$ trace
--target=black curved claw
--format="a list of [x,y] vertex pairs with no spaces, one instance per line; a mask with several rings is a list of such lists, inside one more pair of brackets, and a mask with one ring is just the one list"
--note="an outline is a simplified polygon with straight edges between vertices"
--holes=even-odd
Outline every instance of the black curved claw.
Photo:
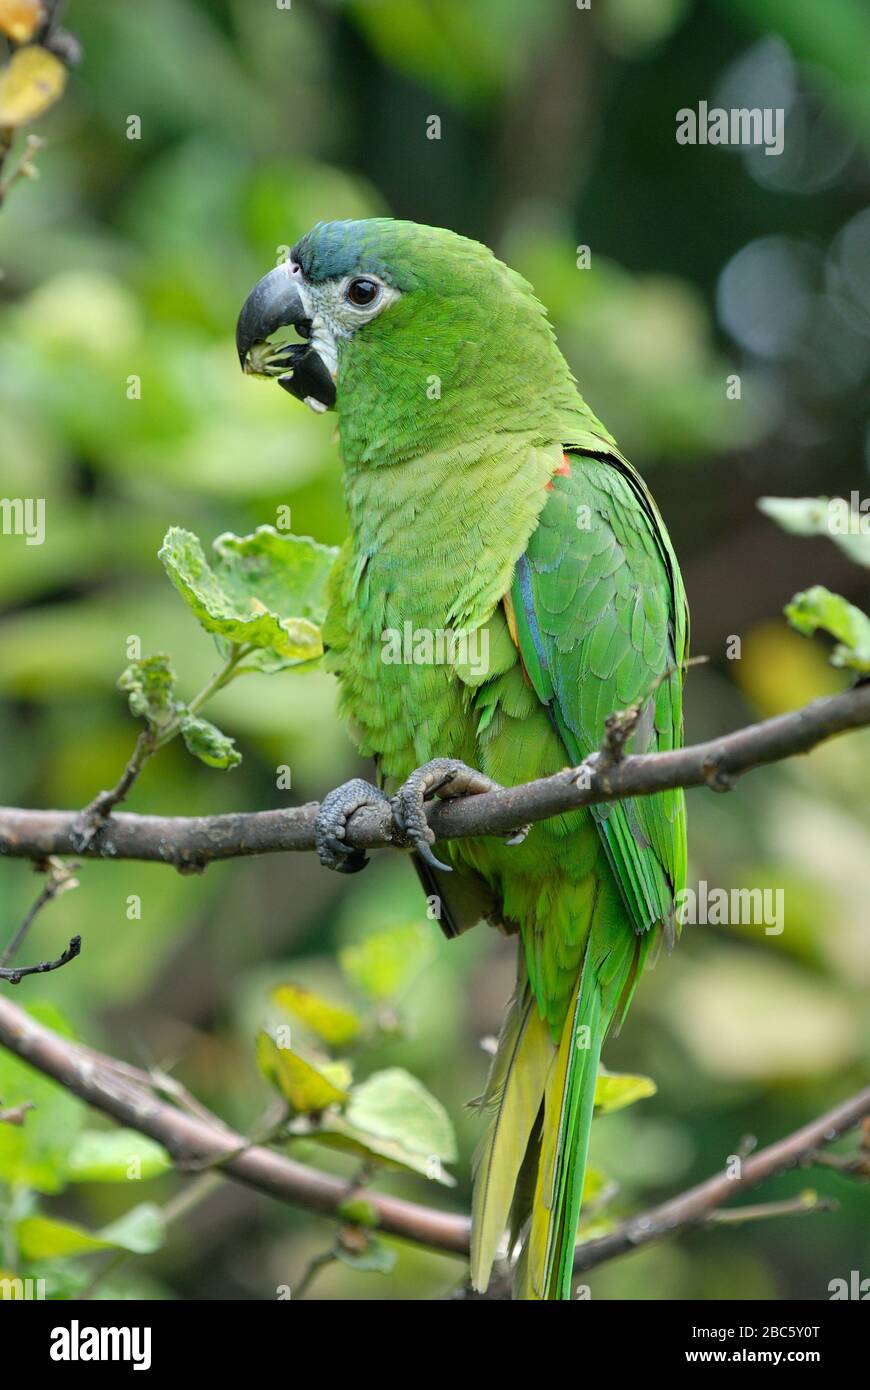
[[413,842],[415,851],[418,855],[429,867],[443,872],[452,873],[453,870],[451,865],[446,864],[438,859],[430,848],[428,841],[421,839],[414,839]]
[[437,758],[414,771],[392,799],[393,819],[412,843],[418,855],[429,867],[444,872],[452,872],[451,866],[437,859],[430,848],[435,838],[425,815],[425,801],[437,794],[449,798],[479,794],[498,789],[498,784],[486,775],[457,759]]
[[434,839],[426,818],[424,807],[427,792],[425,778],[420,775],[422,770],[418,769],[402,786],[390,802],[394,824],[413,847],[418,856],[431,868],[444,872],[452,872],[452,867],[441,862],[434,854],[430,846]]
[[416,853],[429,867],[444,872],[452,872],[452,866],[443,863],[434,854],[430,846],[434,839],[423,810],[424,795],[406,783],[392,800],[391,806],[394,823],[401,833],[412,845]]
[[362,871],[370,861],[365,851],[348,845],[335,835],[325,834],[318,843],[318,853],[322,864],[336,872],[346,874],[352,874]]
[[315,823],[315,843],[319,859],[323,866],[344,874],[354,874],[365,868],[370,860],[365,851],[347,844],[344,837],[346,824],[355,811],[366,805],[382,806],[390,803],[386,795],[362,779],[353,779],[327,794],[320,806]]
[[404,838],[409,841],[420,858],[431,867],[446,872],[452,872],[452,867],[439,861],[430,848],[432,838],[425,815],[422,811],[422,799],[419,808],[412,800],[410,813],[413,824],[409,826],[409,819],[403,800],[403,794],[408,796],[404,785],[390,803],[394,824]]

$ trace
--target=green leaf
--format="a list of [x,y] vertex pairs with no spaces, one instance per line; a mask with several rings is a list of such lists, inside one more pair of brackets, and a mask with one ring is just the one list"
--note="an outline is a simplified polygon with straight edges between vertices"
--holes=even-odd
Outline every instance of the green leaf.
[[455,1187],[456,1181],[437,1156],[425,1156],[408,1151],[398,1141],[378,1138],[349,1123],[340,1111],[330,1111],[314,1126],[304,1117],[294,1120],[288,1128],[292,1135],[313,1140],[330,1148],[350,1153],[367,1160],[376,1160],[388,1168],[406,1169],[448,1187]]
[[0,1300],[5,1302],[12,1301],[24,1301],[27,1297],[28,1291],[21,1273],[0,1267]]
[[318,625],[324,621],[327,609],[326,582],[338,552],[338,548],[319,544],[310,538],[281,532],[270,526],[261,526],[252,534],[241,537],[226,532],[215,540],[214,547],[227,583],[242,593],[252,592],[271,611],[305,618]]
[[39,1215],[24,1218],[15,1229],[20,1252],[25,1260],[41,1260],[79,1255],[102,1250],[121,1250],[137,1254],[150,1254],[162,1246],[165,1236],[164,1221],[159,1207],[146,1202],[133,1208],[117,1221],[98,1232],[91,1232],[73,1223],[65,1222]]
[[448,1186],[454,1185],[454,1179],[443,1168],[444,1163],[456,1161],[457,1151],[453,1128],[446,1110],[416,1078],[402,1068],[391,1068],[376,1073],[351,1091],[350,1098],[342,1114],[333,1113],[325,1118],[315,1137],[335,1147],[346,1148],[416,1172]]
[[166,1229],[162,1209],[153,1203],[141,1203],[125,1213],[121,1218],[107,1226],[100,1233],[101,1237],[115,1248],[137,1254],[150,1254],[161,1248],[165,1241]]
[[58,1221],[42,1216],[30,1216],[18,1223],[16,1230],[17,1240],[22,1257],[27,1260],[39,1260],[76,1255],[112,1248],[111,1242],[74,1224]]
[[832,540],[856,563],[870,567],[870,512],[857,510],[844,498],[786,498],[764,497],[758,500],[758,508],[790,533],[803,536],[822,535]]
[[[25,1125],[0,1125],[0,1181],[50,1194],[61,1192],[66,1182],[66,1165],[67,1155],[87,1116],[82,1103],[58,1083],[40,1074],[11,1053],[0,1049],[0,1093],[5,1109],[13,1108],[29,1102],[35,1107],[27,1113]],[[67,1037],[73,1036],[65,1020],[51,1004],[31,1005],[28,1011],[33,1018]]]
[[582,1212],[578,1225],[577,1242],[582,1243],[607,1235],[616,1228],[617,1222],[615,1216],[604,1211],[585,1218]]
[[273,992],[274,1000],[302,1022],[331,1047],[342,1048],[353,1042],[361,1034],[362,1020],[353,1012],[323,999],[314,993],[297,984],[289,983],[277,987]]
[[343,948],[339,953],[339,962],[343,971],[359,988],[376,1000],[383,1002],[395,998],[420,972],[434,956],[436,948],[431,932],[418,922],[371,933],[358,942]]
[[606,1211],[609,1202],[618,1193],[619,1185],[600,1170],[592,1167],[587,1167],[584,1176],[582,1203],[576,1238],[581,1242],[606,1233],[615,1226],[615,1218]]
[[197,536],[176,526],[168,531],[159,554],[171,580],[204,628],[229,642],[250,645],[257,649],[248,660],[260,669],[271,672],[318,658],[323,653],[319,625],[326,613],[325,584],[337,551],[306,538],[283,534],[266,525],[247,537],[224,534],[214,542],[215,561],[209,565]]
[[296,1111],[302,1114],[320,1112],[333,1105],[343,1104],[348,1098],[348,1092],[329,1076],[327,1068],[318,1068],[290,1049],[278,1046],[266,1032],[260,1032],[257,1041],[257,1060],[261,1073],[273,1084]]
[[587,1165],[584,1175],[582,1199],[584,1206],[592,1202],[600,1200],[605,1193],[616,1191],[616,1184],[599,1169]]
[[180,725],[182,737],[189,752],[211,768],[229,769],[241,764],[242,756],[236,747],[234,740],[225,734],[212,723],[200,717],[188,713],[182,715]]
[[147,1180],[172,1169],[171,1160],[163,1147],[148,1137],[130,1129],[103,1130],[88,1130],[81,1133],[74,1142],[67,1159],[67,1177],[73,1182],[120,1182],[138,1179]]
[[158,727],[164,725],[173,717],[176,709],[174,695],[177,679],[176,675],[170,664],[170,658],[165,654],[159,653],[134,662],[126,668],[117,681],[118,688],[128,694],[128,702],[131,713],[136,717],[144,718],[149,724]]
[[657,1089],[655,1082],[647,1076],[611,1073],[601,1069],[596,1081],[595,1102],[595,1113],[601,1115],[614,1112],[655,1094]]
[[824,497],[785,498],[764,496],[758,499],[757,506],[766,515],[775,521],[784,530],[792,534],[803,536],[827,534],[828,508],[829,499]]
[[458,1156],[452,1125],[445,1109],[418,1079],[402,1068],[394,1067],[376,1073],[352,1090],[345,1114],[350,1123],[372,1136],[401,1143],[407,1151],[453,1163]]
[[375,1238],[368,1237],[363,1248],[356,1250],[339,1241],[335,1249],[335,1255],[338,1260],[359,1272],[370,1272],[388,1274],[394,1269],[397,1259],[397,1253]]
[[453,1128],[445,1109],[416,1078],[402,1068],[391,1068],[377,1073],[353,1088],[343,1112],[334,1109],[322,1116],[315,1128],[303,1116],[289,1127],[294,1135],[313,1138],[327,1146],[352,1152],[368,1158],[375,1158],[386,1165],[409,1169],[446,1186],[455,1186],[455,1179],[443,1168],[444,1162],[455,1162],[457,1151]]
[[369,1228],[375,1228],[378,1224],[378,1215],[373,1203],[361,1197],[356,1197],[347,1200],[338,1207],[338,1215],[344,1221]]
[[870,672],[870,618],[840,595],[836,595],[823,586],[818,585],[795,596],[784,610],[792,626],[804,635],[812,635],[819,627],[838,640],[831,656],[832,665],[848,667],[864,673]]

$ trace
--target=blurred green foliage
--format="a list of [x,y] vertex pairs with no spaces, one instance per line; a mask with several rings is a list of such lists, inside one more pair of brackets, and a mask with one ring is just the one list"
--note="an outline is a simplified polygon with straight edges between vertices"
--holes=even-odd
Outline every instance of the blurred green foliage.
[[[652,482],[684,564],[697,650],[713,660],[688,681],[688,737],[701,738],[844,686],[822,642],[790,631],[781,610],[797,591],[818,583],[867,610],[866,574],[823,539],[794,540],[755,511],[759,494],[831,496],[866,490],[867,372],[870,359],[868,20],[862,0],[599,0],[588,12],[551,0],[316,0],[287,9],[235,0],[154,0],[147,6],[70,2],[64,19],[86,50],[61,99],[37,122],[39,182],[17,180],[0,210],[0,496],[46,499],[46,543],[0,535],[0,800],[17,805],[79,807],[119,777],[137,732],[116,682],[136,638],[142,653],[168,652],[187,693],[205,687],[222,657],[167,585],[156,555],[170,525],[208,539],[271,525],[334,546],[345,533],[341,479],[329,426],[269,384],[241,377],[231,333],[249,287],[315,220],[388,213],[443,224],[487,241],[536,285],[588,400]],[[47,957],[78,931],[83,955],[66,969],[19,987],[23,1002],[95,1045],[171,1071],[234,1126],[255,1127],[275,1092],[256,1067],[255,1038],[287,1023],[288,984],[305,1053],[329,1068],[352,1050],[351,1096],[382,1077],[413,1076],[455,1132],[454,1191],[395,1167],[377,1187],[466,1208],[486,1050],[512,986],[514,948],[483,928],[448,944],[429,920],[408,864],[385,854],[349,884],[297,855],[216,865],[200,878],[137,863],[86,865],[77,888],[46,909],[27,941],[27,958]],[[770,1141],[865,1081],[870,1050],[870,871],[866,733],[758,775],[730,798],[690,797],[690,882],[783,889],[786,929],[687,927],[678,951],[645,978],[625,1029],[607,1046],[607,1066],[654,1077],[657,1094],[595,1123],[592,1180],[616,1217],[721,1167],[746,1133]],[[127,1250],[97,1286],[102,1296],[273,1298],[335,1240],[329,1224],[225,1185],[173,1218],[184,1184],[146,1140],[112,1131],[52,1084],[0,1055],[1,1106],[35,1105],[20,1125],[0,1123],[1,1269],[23,1250],[63,1292],[75,1292]],[[181,814],[301,804],[359,770],[323,673],[250,675],[220,691],[208,708],[245,757],[228,779],[172,742],[143,770],[131,808]],[[817,1187],[841,1200],[840,1213],[691,1234],[592,1272],[593,1298],[826,1298],[829,1280],[870,1266],[868,1192],[825,1171]],[[383,1249],[342,1250],[317,1276],[316,1297],[438,1297],[462,1276],[459,1261],[385,1241]],[[786,109],[786,153],[676,146],[675,111],[702,99]],[[10,938],[40,886],[25,863],[0,863],[2,934]],[[350,1177],[360,1160],[297,1133],[293,1153]],[[359,1022],[359,1034],[331,1040],[312,998]],[[772,1198],[799,1192],[803,1175],[786,1176],[764,1190]],[[425,138],[430,115],[442,118],[441,140]]]

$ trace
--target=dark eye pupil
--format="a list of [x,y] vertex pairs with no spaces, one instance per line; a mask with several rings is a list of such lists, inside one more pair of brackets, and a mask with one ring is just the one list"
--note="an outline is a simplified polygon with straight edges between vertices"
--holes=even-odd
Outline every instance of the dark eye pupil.
[[378,292],[378,284],[370,279],[361,278],[351,281],[347,291],[347,297],[354,305],[365,306],[372,303]]

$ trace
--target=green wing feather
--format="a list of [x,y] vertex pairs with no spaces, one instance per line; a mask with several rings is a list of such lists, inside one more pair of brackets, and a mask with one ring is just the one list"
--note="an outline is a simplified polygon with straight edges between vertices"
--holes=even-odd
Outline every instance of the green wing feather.
[[[600,747],[608,714],[638,704],[642,715],[632,745],[638,752],[678,747],[682,736],[681,687],[688,642],[688,618],[679,569],[662,521],[645,487],[626,461],[615,453],[607,457],[580,455],[553,481],[552,493],[517,571],[510,600],[524,668],[574,764]],[[544,1090],[536,1185],[526,1241],[514,1278],[517,1296],[534,1299],[570,1297],[575,1237],[580,1211],[600,1049],[608,1029],[624,1015],[658,923],[673,932],[675,896],[685,881],[686,842],[684,796],[678,791],[593,809],[592,814],[622,901],[603,880],[597,883],[578,980]],[[558,982],[548,978],[547,951],[530,953],[532,981],[541,1011],[548,1012]]]
[[[477,1288],[485,1287],[504,1225],[524,1237],[514,1276],[516,1296],[528,1299],[570,1298],[574,1245],[580,1211],[600,1051],[606,1035],[624,1014],[659,927],[672,930],[675,897],[685,878],[685,813],[681,791],[558,817],[529,837],[527,859],[515,849],[500,857],[497,881],[509,916],[519,923],[525,949],[517,995],[506,1020],[483,1102],[492,1117],[476,1163],[471,1274]],[[517,570],[505,608],[529,685],[500,665],[478,694],[479,738],[525,771],[542,726],[523,713],[523,698],[543,705],[566,760],[577,763],[601,746],[607,715],[638,704],[642,714],[630,747],[639,751],[673,748],[681,742],[681,684],[687,644],[687,615],[679,570],[659,514],[639,478],[615,450],[574,456],[567,471],[559,473]]]
[[[607,715],[642,701],[643,711],[631,751],[659,751],[679,746],[682,736],[682,679],[688,644],[688,616],[679,568],[658,510],[639,477],[616,453],[607,457],[573,456],[569,473],[554,478],[553,491],[516,573],[512,594],[521,657],[539,698],[547,705],[573,763],[601,747]],[[633,924],[641,932],[660,922],[672,932],[675,894],[684,886],[686,867],[685,806],[681,790],[595,808],[593,813]]]

